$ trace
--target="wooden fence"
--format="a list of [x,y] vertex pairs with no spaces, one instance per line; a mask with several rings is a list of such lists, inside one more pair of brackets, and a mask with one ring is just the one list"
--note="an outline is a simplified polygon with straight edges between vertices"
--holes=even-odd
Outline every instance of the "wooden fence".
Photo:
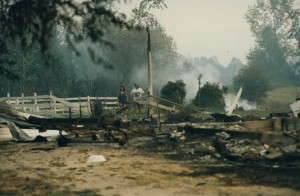
[[101,103],[103,109],[112,109],[117,107],[117,97],[88,97],[90,96],[85,97],[63,98],[59,98],[54,96],[51,91],[49,95],[37,95],[37,93],[34,93],[33,96],[26,96],[22,93],[21,97],[10,97],[10,94],[8,92],[7,97],[0,98],[0,101],[5,101],[18,111],[37,114],[45,115],[71,113],[69,112],[76,113],[80,113],[87,115],[91,115],[93,108],[92,108],[94,103]]

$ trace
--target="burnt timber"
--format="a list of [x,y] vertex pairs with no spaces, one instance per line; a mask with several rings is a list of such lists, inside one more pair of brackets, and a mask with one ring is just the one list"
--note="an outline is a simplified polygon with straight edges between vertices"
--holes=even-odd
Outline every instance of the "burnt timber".
[[112,118],[107,117],[91,118],[39,118],[31,116],[30,116],[28,120],[29,123],[38,125],[42,126],[40,131],[44,131],[48,129],[55,129],[68,131],[79,130],[95,130],[104,129],[108,126],[113,126],[119,128],[128,128],[130,124],[126,122],[122,122],[121,120],[116,120]]

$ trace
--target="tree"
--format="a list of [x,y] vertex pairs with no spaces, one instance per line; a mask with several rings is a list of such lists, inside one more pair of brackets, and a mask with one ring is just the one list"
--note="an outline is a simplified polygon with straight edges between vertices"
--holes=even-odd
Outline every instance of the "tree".
[[236,58],[232,58],[231,62],[228,65],[228,66],[223,69],[219,70],[221,71],[221,74],[220,83],[224,85],[228,85],[232,83],[233,79],[233,78],[244,65],[241,60],[240,60]]
[[178,80],[174,82],[168,81],[168,82],[161,90],[161,94],[162,98],[163,98],[176,103],[183,104],[185,99],[186,93],[185,82],[184,84],[183,80]]
[[235,87],[235,89],[239,89],[241,85],[243,88],[243,92],[241,96],[243,98],[248,100],[252,102],[258,102],[263,98],[268,94],[266,94],[269,89],[269,78],[266,74],[266,70],[262,67],[258,65],[250,65],[243,67],[239,72],[234,78],[233,83]]
[[[150,0],[150,1],[154,2],[148,6],[148,4],[149,0],[144,0],[140,3],[140,5],[139,9],[133,9],[134,17],[133,21],[136,22],[138,26],[141,26],[145,28],[147,33],[147,54],[148,74],[148,93],[150,96],[154,94],[153,93],[152,67],[151,46],[151,36],[150,32],[151,32],[150,28],[151,26],[155,26],[157,23],[157,21],[150,12],[150,11],[153,7],[158,8],[166,7],[165,3],[164,5],[164,0]],[[151,107],[149,110],[149,114],[152,115],[153,111]],[[150,97],[150,101],[152,101],[152,98]]]
[[[80,53],[75,44],[86,39],[95,44],[113,46],[103,38],[107,25],[114,24],[121,27],[132,28],[125,20],[125,16],[115,13],[110,7],[111,1],[107,0],[99,1],[76,1],[54,0],[50,1],[30,0],[1,0],[0,5],[0,73],[13,81],[19,77],[8,69],[13,62],[8,59],[12,52],[9,44],[19,41],[20,45],[24,50],[35,44],[39,44],[40,50],[44,55],[44,59],[49,62],[51,55],[48,49],[52,39],[58,27],[64,30],[60,32],[64,37],[64,41],[68,43],[71,48],[79,55]],[[97,65],[103,63],[103,59],[93,50],[87,48],[91,58]]]
[[[9,57],[17,63],[10,65],[10,70],[20,76],[20,83],[14,83],[5,79],[0,80],[0,96],[6,96],[6,92],[10,92],[12,96],[20,96],[22,92],[28,95],[32,95],[35,91],[39,94],[48,94],[51,89],[56,96],[110,96],[115,95],[121,80],[126,79],[124,84],[128,87],[137,81],[143,84],[147,83],[147,79],[145,71],[146,67],[146,54],[145,45],[147,37],[143,31],[135,31],[110,25],[107,29],[107,34],[103,37],[117,48],[111,51],[110,47],[103,46],[100,51],[100,55],[105,59],[107,63],[113,66],[113,69],[108,69],[102,66],[95,65],[90,58],[87,51],[81,50],[81,55],[77,56],[66,42],[62,38],[56,39],[52,38],[51,45],[48,49],[52,55],[51,66],[44,66],[43,61],[43,55],[39,48],[38,43],[24,51],[18,44],[11,46],[13,52]],[[172,37],[168,36],[160,25],[152,27],[153,69],[153,74],[160,80],[154,80],[154,85],[155,89],[160,89],[174,76],[173,72],[175,71],[177,56],[176,48]],[[83,48],[91,42],[83,41],[76,46],[80,49]]]
[[270,73],[274,79],[273,86],[281,85],[287,81],[290,83],[294,83],[298,81],[295,76],[295,70],[291,70],[295,63],[294,61],[296,52],[295,44],[295,37],[290,36],[290,30],[294,21],[292,17],[293,13],[297,12],[293,7],[294,0],[257,0],[257,4],[249,7],[245,17],[255,38],[256,45],[255,49],[251,50],[247,57],[248,63],[252,65],[254,64],[262,66]]
[[292,66],[294,70],[295,70],[297,75],[300,76],[300,13],[299,9],[297,10],[292,10],[289,16],[292,22],[291,27],[291,28],[289,31],[289,36],[292,40],[293,37],[295,39],[297,48],[295,53],[293,58],[290,60],[293,61]]
[[[133,85],[137,81],[142,84],[147,84],[147,52],[146,50],[147,34],[142,31],[130,31],[125,29],[111,28],[110,33],[107,37],[117,48],[116,50],[112,51],[108,49],[103,50],[103,57],[108,60],[109,63],[113,65],[115,69],[108,71],[112,74],[106,74],[108,81],[113,77],[123,78],[125,75],[125,81]],[[170,79],[174,71],[176,66],[177,54],[175,45],[172,37],[168,36],[163,28],[159,25],[152,27],[152,52],[153,74],[155,78],[159,78],[159,80],[153,80],[153,85],[154,89],[161,89]],[[120,81],[118,79],[116,83],[117,85]]]
[[[224,93],[223,89],[226,90],[226,88],[221,88],[219,83],[214,83],[206,82],[202,88],[200,88],[200,92],[198,91],[196,96],[194,100],[193,99],[193,104],[199,107],[206,107],[218,109],[222,109],[223,110],[225,106],[224,95]],[[200,97],[200,106],[199,103],[199,95]]]
[[31,95],[35,92],[39,94],[48,94],[51,89],[55,95],[64,97],[69,95],[71,84],[76,77],[74,71],[76,66],[72,66],[72,61],[76,60],[75,55],[70,55],[70,50],[65,45],[61,45],[59,41],[53,40],[48,50],[53,54],[56,54],[52,58],[52,62],[51,66],[44,66],[43,59],[43,55],[38,44],[35,44],[25,50],[17,43],[10,43],[9,48],[12,52],[9,56],[8,60],[13,60],[16,62],[10,65],[10,70],[14,73],[19,76],[19,82],[13,83],[11,80],[4,78],[0,81],[0,86],[2,86],[0,92],[0,96],[5,96],[7,92],[10,92],[12,96],[19,96],[23,93],[25,93],[25,96]]
[[[142,72],[146,61],[146,45],[147,35],[140,29],[132,28],[132,21],[125,21],[124,17],[110,8],[111,1],[75,1],[55,0],[46,2],[35,0],[5,0],[0,2],[0,45],[6,47],[0,47],[0,70],[5,75],[11,79],[19,75],[20,85],[5,79],[0,81],[2,96],[9,92],[18,96],[23,92],[29,94],[36,93],[48,93],[50,89],[58,96],[96,95],[110,96],[116,94],[114,87],[118,87],[121,78],[125,75],[127,84],[146,79],[143,75],[136,72]],[[172,37],[168,36],[162,26],[158,23],[150,23],[152,39],[153,59],[154,66],[153,72],[156,76],[163,79],[154,81],[154,85],[158,90],[167,80],[166,73],[171,74],[175,67],[177,54],[175,45]],[[143,0],[145,6],[156,6],[164,0]],[[44,67],[45,58],[50,65]],[[19,22],[16,18],[21,18]],[[97,66],[100,64],[105,66]]]

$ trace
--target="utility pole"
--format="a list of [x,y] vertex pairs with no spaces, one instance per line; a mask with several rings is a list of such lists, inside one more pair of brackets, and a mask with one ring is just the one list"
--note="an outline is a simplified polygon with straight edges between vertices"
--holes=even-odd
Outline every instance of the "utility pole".
[[200,108],[200,102],[201,104],[200,100],[201,102],[200,97],[200,90],[201,82],[202,74],[199,74],[197,77],[199,87],[198,85],[198,94],[199,92],[198,97],[198,104]]
[[[148,37],[147,52],[148,71],[148,90],[149,98],[149,102],[152,102],[153,98],[149,96],[151,96],[153,95],[153,91],[152,74],[152,68],[151,51],[151,46],[150,33],[150,29],[148,25],[146,28],[146,29]],[[153,111],[151,107],[149,105],[149,118],[153,113]]]

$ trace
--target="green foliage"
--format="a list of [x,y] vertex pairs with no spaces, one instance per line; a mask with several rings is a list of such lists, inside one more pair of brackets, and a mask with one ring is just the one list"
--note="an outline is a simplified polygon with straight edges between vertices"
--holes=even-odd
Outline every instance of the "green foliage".
[[292,20],[291,27],[288,34],[290,38],[294,38],[295,42],[296,42],[297,48],[294,54],[294,58],[292,59],[296,62],[295,63],[291,65],[293,69],[299,77],[300,75],[300,38],[300,13],[299,9],[297,10],[292,10],[289,15],[291,22]]
[[[212,83],[206,82],[202,88],[200,88],[200,93],[198,89],[198,91],[196,96],[194,100],[193,99],[193,104],[200,107],[213,108],[217,109],[221,109],[223,110],[225,106],[224,96],[224,92],[223,89],[226,90],[226,88],[221,88],[219,83]],[[200,100],[199,98],[200,95]]]
[[[131,31],[110,26],[108,30],[109,33],[104,37],[109,41],[117,48],[113,51],[108,47],[101,48],[101,56],[105,59],[108,64],[112,65],[115,69],[107,69],[97,66],[88,58],[88,54],[83,52],[81,56],[76,56],[72,51],[68,44],[63,44],[58,40],[52,39],[50,48],[48,49],[53,55],[50,66],[44,66],[43,61],[43,55],[40,50],[38,43],[24,51],[19,45],[11,45],[11,49],[14,51],[9,57],[16,62],[8,67],[21,78],[19,83],[14,83],[4,78],[0,82],[1,87],[0,92],[0,96],[6,96],[6,92],[10,92],[12,96],[20,96],[22,92],[26,95],[32,95],[35,91],[39,94],[48,94],[51,89],[56,96],[64,97],[71,96],[115,96],[121,80],[125,79],[124,85],[130,90],[129,86],[133,86],[134,82],[139,81],[142,85],[147,82],[147,74],[143,71],[147,68],[146,61],[146,33],[141,31]],[[176,60],[177,56],[176,49],[173,39],[165,33],[164,29],[157,25],[152,31],[152,53],[153,73],[154,77],[163,78],[159,80],[154,80],[154,88],[158,89],[166,83],[175,70]],[[137,74],[141,72],[145,74]]]
[[[110,7],[111,1],[107,0],[101,1],[76,1],[54,0],[49,1],[31,0],[2,0],[0,3],[0,58],[0,73],[12,80],[17,79],[18,75],[12,72],[8,73],[5,66],[9,66],[10,62],[9,57],[13,52],[10,46],[11,43],[18,44],[24,51],[38,43],[39,49],[43,54],[43,58],[47,64],[52,56],[49,47],[53,37],[55,39],[56,32],[59,28],[60,36],[64,36],[64,40],[77,55],[81,54],[75,44],[84,40],[108,46],[113,46],[104,39],[105,30],[108,25],[114,24],[120,27],[124,27],[131,28],[131,26],[124,20],[125,16],[116,14]],[[97,64],[103,63],[103,59],[88,47],[86,49],[90,55],[91,59]]]
[[[10,92],[11,96],[19,96],[24,92],[25,96],[32,95],[35,91],[39,94],[48,94],[51,89],[55,95],[60,97],[81,96],[115,96],[120,82],[123,78],[128,91],[135,81],[139,81],[146,92],[144,84],[148,81],[145,73],[147,58],[146,54],[147,36],[146,31],[127,28],[127,22],[123,26],[110,21],[110,17],[106,18],[104,13],[100,18],[95,14],[95,25],[100,25],[90,31],[97,31],[101,37],[98,41],[90,36],[87,32],[90,27],[84,27],[77,23],[73,25],[72,21],[65,26],[54,22],[47,39],[32,39],[28,39],[28,44],[23,45],[23,38],[27,36],[29,38],[30,30],[28,35],[24,33],[17,35],[14,41],[10,35],[4,33],[0,34],[0,44],[5,44],[5,48],[0,48],[0,73],[2,67],[9,72],[19,77],[19,83],[13,83],[11,80],[4,77],[0,79],[0,96],[6,96],[6,92]],[[151,34],[153,73],[154,76],[162,79],[154,81],[153,87],[157,89],[164,85],[168,80],[167,74],[173,75],[175,69],[177,54],[173,38],[167,35],[159,23],[151,25]],[[45,62],[45,57],[49,54],[51,54],[49,66],[44,66]],[[105,1],[101,1],[101,7],[109,9],[110,4]],[[107,66],[97,66],[97,62],[100,62],[99,55]],[[162,0],[149,1],[149,5],[155,5],[162,2]],[[41,40],[47,41],[45,51],[42,49]],[[79,11],[74,17],[82,14],[82,17],[93,17],[89,14],[88,16]],[[90,1],[82,7],[84,7],[99,2]],[[54,5],[62,0],[53,0]],[[69,32],[67,26],[75,31]],[[2,49],[6,49],[6,53],[1,53]],[[32,6],[37,6],[28,4],[28,10]],[[4,0],[0,5],[6,5]],[[3,26],[0,26],[4,32],[6,32]],[[12,5],[19,2],[12,1]],[[82,35],[81,39],[75,35]],[[72,5],[67,4],[66,9]],[[29,14],[34,14],[35,10],[31,13],[25,12]],[[64,3],[57,6],[64,6]],[[25,17],[25,13],[20,13]],[[29,21],[28,26],[32,25]],[[90,26],[94,23],[89,22]],[[103,30],[101,33],[98,28]],[[45,2],[46,5],[51,2]],[[99,11],[98,15],[102,13]]]
[[183,104],[186,94],[186,90],[185,86],[186,86],[183,80],[178,80],[174,82],[168,81],[168,82],[161,90],[161,95],[163,99],[167,99],[168,100],[176,103]]
[[234,77],[234,82],[233,82],[235,89],[239,89],[241,85],[242,87],[243,85],[243,92],[241,96],[243,98],[248,100],[252,102],[257,102],[261,99],[265,97],[268,90],[269,90],[269,86],[270,82],[269,78],[266,74],[266,70],[262,67],[258,65],[251,65],[243,67],[239,72],[238,75]]
[[162,9],[166,7],[167,7],[163,0],[142,0],[138,8],[133,9],[133,11],[134,17],[132,22],[136,25],[140,27],[147,28],[147,32],[152,26],[154,26],[159,23],[158,22],[152,13],[150,12],[152,8],[158,9]]
[[263,66],[265,70],[269,72],[273,82],[271,85],[274,87],[280,85],[292,84],[299,83],[299,78],[295,77],[298,73],[296,68],[299,63],[299,48],[295,47],[295,42],[300,39],[297,37],[297,33],[291,33],[291,31],[299,28],[298,17],[294,17],[299,14],[299,10],[293,9],[294,0],[257,0],[257,4],[249,7],[245,17],[250,26],[252,32],[255,38],[256,45],[254,49],[250,51],[247,57],[248,62],[247,64]]

